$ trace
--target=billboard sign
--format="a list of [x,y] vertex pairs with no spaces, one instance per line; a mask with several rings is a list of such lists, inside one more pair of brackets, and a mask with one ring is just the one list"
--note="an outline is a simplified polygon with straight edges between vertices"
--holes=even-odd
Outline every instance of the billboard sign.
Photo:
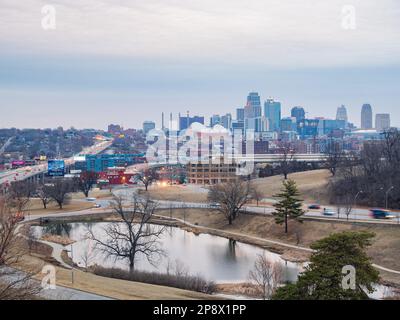
[[49,160],[48,163],[48,175],[51,176],[64,176],[65,172],[65,164],[64,160]]
[[26,164],[26,162],[22,160],[14,160],[16,161],[12,161],[11,164],[13,169],[15,168],[19,168],[25,166]]

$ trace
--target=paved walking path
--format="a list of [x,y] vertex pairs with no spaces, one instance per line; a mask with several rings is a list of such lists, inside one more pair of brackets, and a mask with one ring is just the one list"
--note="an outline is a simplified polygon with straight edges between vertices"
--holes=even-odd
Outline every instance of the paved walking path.
[[[113,299],[103,296],[94,294],[76,289],[70,288],[65,287],[57,285],[55,289],[42,289],[38,295],[39,297],[50,300],[111,300]],[[15,282],[22,278],[26,277],[26,273],[22,271],[12,268],[8,267],[4,267],[7,274],[6,276],[2,277],[2,281],[5,281],[10,283]],[[29,282],[34,285],[41,286],[41,282],[35,279],[30,279]]]
[[[314,252],[311,248],[294,245],[278,241],[266,239],[235,232],[223,231],[224,233],[228,235],[244,237],[258,241],[298,250],[309,252]],[[63,217],[77,216],[110,212],[109,209],[102,208],[100,209],[91,209],[74,212],[68,212],[60,214],[51,214],[36,216],[31,216],[29,220],[35,220],[40,218]],[[189,207],[192,208],[209,208],[209,204],[199,203],[171,201],[164,201],[158,201],[161,208]],[[114,194],[121,196],[131,197],[135,194],[137,194],[137,188],[121,188],[114,191]],[[205,230],[216,232],[220,232],[222,230],[192,224],[177,218],[171,218],[193,228],[202,228]],[[391,269],[377,264],[373,264],[374,267],[380,270],[400,275],[400,271]],[[54,257],[57,261],[61,254],[58,247],[54,252]],[[338,221],[343,221],[343,219],[327,218],[321,218],[321,220]],[[248,212],[250,208],[258,208],[256,207],[247,207],[246,209]],[[264,210],[260,206],[259,209]],[[314,219],[318,219],[317,217],[313,217]],[[259,213],[258,211],[253,213]]]

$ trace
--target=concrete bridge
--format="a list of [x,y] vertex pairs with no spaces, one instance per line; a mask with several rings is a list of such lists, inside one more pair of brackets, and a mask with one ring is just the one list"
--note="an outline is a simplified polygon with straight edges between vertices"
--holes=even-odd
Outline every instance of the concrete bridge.
[[249,162],[253,161],[257,163],[276,163],[282,161],[286,156],[287,161],[310,162],[326,162],[328,158],[328,154],[295,154],[291,155],[277,154],[257,154],[253,155],[243,155],[231,157],[237,162],[247,161]]
[[[6,192],[9,185],[14,182],[23,181],[38,182],[43,180],[48,170],[48,166],[47,163],[37,165],[28,167],[24,167],[0,173],[0,194],[4,194]],[[103,141],[83,150],[79,155],[93,154],[97,154],[103,151],[109,147],[112,143],[112,141]],[[66,168],[72,166],[75,162],[75,157],[70,157],[72,158],[64,159]]]
[[[230,156],[227,158],[237,163],[243,162],[266,163],[277,163],[281,161],[286,158],[287,161],[294,161],[312,163],[319,163],[326,162],[328,158],[328,154],[290,154],[285,156],[284,154],[251,154],[247,155],[236,155]],[[180,164],[169,163],[161,161],[159,162],[155,162],[148,164],[153,168],[155,168],[167,165],[167,166],[180,165]],[[186,158],[188,159],[181,159],[184,160],[182,164],[186,164],[188,162],[200,162],[200,158]],[[204,164],[210,160],[207,158],[201,160]],[[148,166],[146,163],[144,166]],[[133,165],[132,168],[136,168]]]

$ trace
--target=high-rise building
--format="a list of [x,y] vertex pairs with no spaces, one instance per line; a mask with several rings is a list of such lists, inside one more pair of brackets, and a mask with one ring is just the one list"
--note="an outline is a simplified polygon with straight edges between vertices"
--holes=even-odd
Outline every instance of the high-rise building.
[[256,122],[256,118],[262,117],[261,116],[261,100],[259,95],[255,92],[250,92],[247,98],[247,103],[244,109],[244,118],[245,130],[255,130],[255,132],[257,127]]
[[267,99],[264,104],[264,113],[265,117],[269,120],[269,130],[272,131],[279,131],[280,127],[281,115],[281,103],[272,99]]
[[376,114],[375,125],[376,130],[379,132],[383,132],[389,129],[390,129],[391,125],[390,120],[390,114]]
[[373,117],[372,108],[370,104],[365,104],[362,106],[361,117],[361,128],[364,129],[372,129],[373,127]]
[[336,116],[336,120],[341,120],[345,121],[346,125],[348,123],[348,119],[347,110],[345,106],[343,105],[340,107],[338,107]]
[[155,122],[153,121],[144,121],[143,124],[143,132],[146,134],[152,130],[155,129]]
[[230,113],[226,113],[228,114],[222,116],[220,120],[220,123],[224,128],[229,129],[231,128],[232,122],[232,115]]
[[210,119],[210,126],[213,127],[218,124],[221,124],[221,119],[220,115],[216,114],[214,114]]
[[183,116],[179,115],[179,131],[184,130],[190,127],[190,125],[196,122],[204,125],[204,117],[202,116],[196,116],[190,117],[188,112],[187,115],[182,117]]
[[241,131],[242,136],[244,133],[244,121],[240,120],[234,120],[233,122],[232,120],[232,124],[231,126],[232,132],[236,132]]
[[244,108],[237,108],[236,111],[236,120],[240,121],[244,121]]
[[296,122],[299,123],[305,119],[305,111],[303,107],[293,107],[291,111],[291,117],[292,117],[296,118]]
[[346,122],[343,120],[322,119],[319,119],[318,128],[318,135],[330,135],[336,130],[344,130],[346,126]]
[[298,133],[302,139],[313,137],[316,137],[318,134],[318,128],[320,119],[303,119],[298,125]]
[[296,131],[297,129],[297,125],[296,118],[292,117],[281,118],[281,124],[280,128],[282,132],[287,131]]
[[270,123],[268,118],[260,116],[262,117],[259,117],[255,118],[255,132],[264,132],[271,131],[270,128]]
[[245,118],[256,118],[261,116],[261,100],[259,94],[256,92],[250,92],[247,98],[247,103],[245,108],[244,109],[244,114]]

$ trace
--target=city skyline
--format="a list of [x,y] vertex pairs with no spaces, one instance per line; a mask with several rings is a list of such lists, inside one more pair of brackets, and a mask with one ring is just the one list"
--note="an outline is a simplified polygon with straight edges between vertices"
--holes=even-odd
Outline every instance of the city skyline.
[[309,113],[307,117],[323,116],[334,119],[337,107],[343,104],[347,107],[349,120],[360,126],[359,112],[362,105],[368,103],[372,105],[375,113],[391,113],[393,126],[400,126],[400,112],[397,86],[400,81],[399,3],[388,0],[378,3],[371,0],[354,2],[354,28],[345,28],[346,2],[335,0],[323,4],[315,0],[301,3],[297,1],[255,0],[246,5],[239,1],[168,1],[151,0],[141,4],[122,1],[117,5],[111,1],[87,0],[74,4],[61,0],[54,4],[56,26],[54,30],[44,30],[41,24],[44,16],[41,10],[46,3],[39,0],[30,0],[22,4],[9,0],[0,0],[0,15],[5,18],[0,21],[0,28],[7,31],[0,34],[0,107],[2,111],[0,127],[42,128],[58,126],[84,128],[104,128],[110,123],[120,123],[126,127],[140,127],[144,120],[156,120],[159,126],[161,112],[178,114],[189,110],[192,114],[201,113],[208,118],[217,111],[221,114],[234,113],[236,108],[245,105],[245,95],[253,90],[259,92],[263,103],[271,96],[282,103],[282,116],[288,116],[293,106],[302,105]]
[[[142,120],[137,120],[133,122],[130,122],[125,119],[116,117],[114,121],[103,120],[105,121],[103,126],[96,125],[94,126],[82,126],[65,123],[56,123],[52,126],[21,126],[11,125],[13,126],[2,125],[4,118],[0,121],[0,128],[11,128],[13,127],[22,129],[27,128],[31,129],[42,128],[55,128],[60,126],[67,128],[73,127],[79,129],[89,129],[91,128],[101,130],[105,129],[111,123],[119,124],[125,128],[131,128],[140,129],[145,121],[154,121],[157,128],[162,128],[162,113],[169,115],[172,114],[173,120],[177,122],[179,121],[179,115],[185,115],[188,111],[191,116],[199,116],[204,117],[206,125],[214,115],[224,116],[231,113],[232,119],[236,119],[237,115],[237,108],[241,108],[245,109],[246,103],[242,106],[239,106],[229,109],[225,112],[217,110],[209,114],[205,114],[200,112],[195,112],[189,109],[183,112],[180,110],[177,112],[163,111],[151,118],[141,117]],[[309,112],[306,106],[296,104],[292,106],[284,106],[280,100],[269,95],[265,100],[261,94],[260,97],[260,111],[262,116],[265,116],[265,103],[271,100],[280,104],[281,110],[281,119],[292,117],[291,111],[297,107],[304,108],[305,112],[305,117],[308,119],[322,118],[329,119],[336,119],[338,109],[345,107],[347,112],[348,122],[354,124],[361,129],[363,129],[361,122],[363,106],[370,103],[365,103],[357,108],[352,108],[347,105],[342,104],[328,113],[327,112],[319,114]],[[396,127],[396,119],[393,120],[392,113],[384,111],[381,107],[378,112],[372,104],[372,129],[375,128],[375,115],[386,114],[390,115],[392,125]],[[170,118],[164,120],[166,124]],[[260,94],[256,91],[250,92]]]

